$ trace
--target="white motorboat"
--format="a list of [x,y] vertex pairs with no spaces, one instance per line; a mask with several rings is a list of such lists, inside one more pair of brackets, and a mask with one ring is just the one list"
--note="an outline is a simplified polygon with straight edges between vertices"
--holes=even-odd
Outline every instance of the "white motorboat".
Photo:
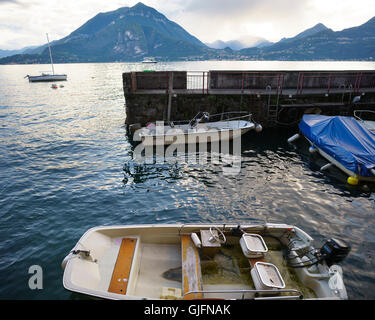
[[314,247],[312,238],[302,230],[295,226],[283,224],[238,224],[173,224],[94,227],[85,233],[61,263],[64,270],[63,285],[67,290],[94,297],[119,300],[150,299],[270,299],[348,299],[347,292],[343,280],[342,268],[337,264],[343,261],[350,251],[350,247],[344,241],[332,238],[326,241],[319,250]]
[[147,64],[156,64],[157,62],[154,58],[150,57],[148,58],[144,58],[142,62],[142,63]]
[[[354,114],[354,118],[358,121],[369,130],[373,133],[375,133],[375,111],[371,110],[355,110],[353,114]],[[372,120],[369,119],[371,118]]]
[[[251,114],[248,114],[236,117],[227,117],[234,114],[238,114],[241,112],[232,112],[210,115],[206,112],[199,112],[193,119],[182,124],[178,121],[170,122],[166,126],[162,121],[161,125],[152,123],[136,131],[133,139],[136,141],[142,141],[143,145],[147,146],[156,145],[185,144],[189,144],[211,142],[215,142],[234,139],[242,135],[250,130],[255,130],[259,133],[262,129],[261,124],[255,124],[251,119]],[[210,121],[215,118],[220,121]],[[223,120],[224,116],[228,119]]]
[[29,82],[41,82],[60,81],[66,81],[67,79],[67,75],[65,74],[56,74],[54,73],[54,69],[52,55],[51,49],[49,41],[48,34],[47,35],[47,39],[49,51],[50,59],[51,64],[52,74],[42,73],[42,74],[38,76],[34,76],[26,75],[25,78],[28,78]]

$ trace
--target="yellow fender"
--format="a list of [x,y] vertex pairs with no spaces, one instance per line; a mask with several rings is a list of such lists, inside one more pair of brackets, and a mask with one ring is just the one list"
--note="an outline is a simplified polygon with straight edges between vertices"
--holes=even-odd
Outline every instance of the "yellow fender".
[[359,181],[358,177],[354,176],[349,176],[347,180],[347,183],[351,185],[358,185]]

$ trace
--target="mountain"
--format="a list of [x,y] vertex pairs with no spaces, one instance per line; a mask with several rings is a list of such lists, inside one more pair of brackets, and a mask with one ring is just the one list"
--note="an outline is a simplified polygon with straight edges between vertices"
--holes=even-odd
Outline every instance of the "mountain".
[[[375,60],[375,17],[360,26],[346,29],[336,32],[319,24],[313,28],[309,29],[293,38],[288,39],[284,39],[270,46],[262,48],[249,48],[240,50],[239,53],[252,59],[263,60]],[[310,32],[314,30],[318,32]]]
[[9,56],[17,54],[23,51],[17,50],[4,50],[0,49],[0,58]]
[[259,48],[267,47],[273,45],[274,43],[267,40],[263,41],[262,41],[258,43],[257,43],[256,47]]
[[244,46],[241,42],[237,40],[225,41],[219,40],[217,40],[211,43],[206,43],[207,46],[214,49],[223,49],[228,47],[232,49],[233,50],[239,50],[247,47],[248,46]]
[[319,23],[314,26],[314,27],[307,29],[304,31],[298,34],[294,37],[290,38],[283,38],[278,42],[281,43],[289,43],[294,41],[300,39],[317,34],[319,32],[326,30],[331,30],[321,23]]
[[244,48],[253,47],[261,47],[270,45],[272,43],[263,38],[257,37],[243,37],[239,39],[227,41],[217,40],[211,43],[206,43],[207,46],[211,48],[218,49],[223,49],[228,47],[233,50],[240,50]]
[[37,48],[34,46],[29,46],[24,48],[15,50],[4,50],[0,49],[0,58],[1,58],[14,55],[16,54],[27,53],[28,50],[32,50],[33,48]]
[[[51,43],[53,54],[54,62],[96,62],[119,61],[138,61],[147,56],[152,56],[159,60],[176,59],[181,59],[204,55],[209,48],[199,40],[187,32],[177,24],[169,20],[165,16],[154,9],[143,4],[139,3],[132,7],[123,7],[111,12],[99,13],[65,38]],[[14,56],[12,60],[8,57],[9,62],[20,63],[23,59],[37,63],[49,63],[48,47],[45,45],[28,51],[28,55]]]
[[[259,37],[249,37],[227,42],[219,41],[206,45],[174,22],[169,20],[156,10],[141,3],[131,7],[124,7],[110,12],[100,13],[64,38],[51,42],[54,63],[86,62],[140,61],[145,57],[153,57],[160,61],[197,60],[217,59],[222,60],[364,60],[371,61],[375,59],[375,17],[358,27],[348,28],[341,31],[333,31],[320,23],[302,32],[291,38],[284,38],[275,44]],[[47,44],[36,48],[30,48],[17,55],[0,58],[0,64],[49,63],[49,54]]]

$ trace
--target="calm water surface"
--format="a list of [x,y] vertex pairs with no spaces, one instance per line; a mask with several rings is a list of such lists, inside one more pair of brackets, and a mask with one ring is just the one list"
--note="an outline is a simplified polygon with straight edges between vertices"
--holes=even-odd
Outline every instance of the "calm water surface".
[[[269,222],[295,224],[313,236],[319,248],[328,237],[341,237],[352,245],[352,251],[343,264],[345,281],[350,299],[375,299],[375,188],[371,186],[348,187],[345,182],[346,177],[334,168],[326,175],[318,171],[324,160],[308,154],[306,141],[300,140],[294,147],[285,143],[296,129],[264,130],[261,134],[249,133],[242,138],[242,168],[238,176],[224,176],[220,164],[192,165],[188,163],[170,164],[137,164],[132,160],[133,148],[126,137],[124,103],[121,75],[124,71],[141,71],[145,66],[138,64],[113,63],[109,64],[77,64],[55,65],[57,73],[68,73],[68,80],[63,87],[53,91],[48,83],[29,83],[23,76],[37,74],[48,69],[49,65],[0,66],[0,299],[73,299],[78,297],[63,288],[61,261],[88,228],[99,225],[147,223],[204,222]],[[188,62],[161,64],[151,67],[157,70],[206,71],[212,69],[266,70],[321,69],[375,69],[375,63],[321,62]],[[43,270],[43,290],[29,290],[29,267],[33,265],[40,265]]]

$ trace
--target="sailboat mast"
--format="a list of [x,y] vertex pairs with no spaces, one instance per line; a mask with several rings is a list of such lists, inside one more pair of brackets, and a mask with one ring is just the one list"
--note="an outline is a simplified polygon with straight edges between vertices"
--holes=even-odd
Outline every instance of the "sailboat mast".
[[49,42],[48,33],[46,34],[48,43],[50,58],[52,68],[52,72],[54,75],[54,70],[53,61],[52,57],[50,44]]

